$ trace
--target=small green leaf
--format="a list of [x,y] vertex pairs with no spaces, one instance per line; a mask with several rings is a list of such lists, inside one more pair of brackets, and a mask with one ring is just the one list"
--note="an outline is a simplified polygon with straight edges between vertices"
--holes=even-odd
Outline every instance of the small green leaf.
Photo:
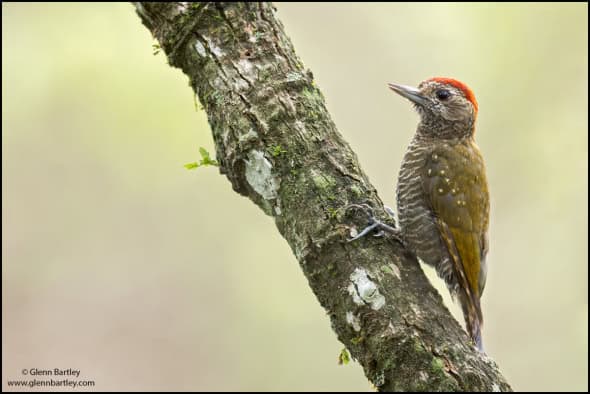
[[211,159],[208,157],[200,161],[200,165],[202,166],[206,166],[210,165],[215,166],[219,166],[219,163],[215,160]]
[[277,157],[284,153],[287,153],[287,151],[282,148],[281,145],[279,145],[271,147],[268,149],[271,154],[273,157]]
[[188,163],[184,165],[185,168],[189,170],[191,170],[199,167],[199,164],[196,162],[191,162],[193,163]]
[[327,208],[327,209],[329,216],[329,217],[334,219],[337,218],[338,212],[338,210],[334,208],[330,207]]
[[205,148],[201,147],[200,146],[199,151],[204,160],[208,160],[210,157],[209,153]]
[[219,166],[219,163],[215,160],[210,158],[210,154],[209,153],[205,148],[201,147],[200,146],[199,151],[202,157],[202,161],[201,159],[200,164],[202,166],[211,165],[215,166]]
[[340,353],[338,359],[338,364],[341,365],[346,365],[349,363],[350,359],[350,354],[346,348],[343,348]]
[[194,169],[203,166],[219,166],[219,164],[217,160],[211,159],[209,152],[204,148],[200,146],[199,151],[202,158],[199,162],[195,162],[186,164],[183,166],[188,169]]

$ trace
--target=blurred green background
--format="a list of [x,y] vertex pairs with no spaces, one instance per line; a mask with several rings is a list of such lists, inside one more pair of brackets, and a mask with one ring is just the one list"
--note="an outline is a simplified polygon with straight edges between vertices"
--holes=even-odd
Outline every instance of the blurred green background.
[[[196,111],[186,76],[167,65],[164,55],[151,53],[154,41],[129,4],[2,4],[2,388],[24,368],[80,368],[82,379],[93,379],[98,390],[372,390],[358,365],[337,366],[337,357],[342,347],[331,330],[329,320],[314,297],[289,248],[270,219],[251,202],[233,192],[228,181],[213,167],[187,171],[182,165],[196,160],[199,145],[215,151],[204,111]],[[587,238],[588,102],[588,4],[289,4],[277,3],[278,14],[306,66],[312,69],[339,130],[350,143],[386,204],[395,208],[394,186],[402,156],[418,121],[410,105],[387,89],[386,81],[415,85],[430,76],[453,76],[471,85],[480,103],[477,139],[486,159],[492,197],[491,240],[488,283],[483,299],[486,349],[516,390],[587,390],[588,338]],[[433,280],[449,302],[448,294],[438,279]]]

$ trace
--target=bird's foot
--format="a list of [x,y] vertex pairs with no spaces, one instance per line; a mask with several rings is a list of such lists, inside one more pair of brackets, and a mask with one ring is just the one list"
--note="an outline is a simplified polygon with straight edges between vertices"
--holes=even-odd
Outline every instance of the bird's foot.
[[[367,216],[369,223],[362,231],[352,238],[348,238],[348,243],[359,239],[371,232],[375,230],[378,231],[372,236],[381,237],[387,233],[395,239],[402,243],[403,242],[400,229],[391,226],[380,221],[374,216],[372,207],[365,203],[361,204],[350,204],[345,209],[346,211],[352,208],[362,210]],[[386,212],[393,218],[394,217],[393,212],[389,207],[385,207]]]
[[384,204],[384,209],[389,215],[392,219],[395,219],[395,214],[393,210],[389,207],[385,205]]

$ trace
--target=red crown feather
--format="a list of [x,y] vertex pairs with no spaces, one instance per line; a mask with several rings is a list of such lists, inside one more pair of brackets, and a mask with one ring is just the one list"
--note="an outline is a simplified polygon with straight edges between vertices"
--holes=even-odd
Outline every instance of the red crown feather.
[[452,78],[440,77],[433,77],[427,81],[435,81],[443,84],[447,84],[452,86],[462,91],[468,101],[469,100],[472,104],[476,112],[478,111],[478,104],[476,100],[475,96],[472,90],[465,84],[457,80]]

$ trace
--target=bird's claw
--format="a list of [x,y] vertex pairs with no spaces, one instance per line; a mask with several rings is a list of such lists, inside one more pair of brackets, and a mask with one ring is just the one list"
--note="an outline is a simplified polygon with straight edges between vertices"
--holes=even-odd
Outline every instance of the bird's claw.
[[373,233],[373,237],[378,238],[380,238],[384,236],[385,235],[384,231],[380,229],[381,230],[378,230],[374,235]]
[[[345,209],[346,211],[352,208],[360,209],[367,215],[369,222],[367,226],[360,233],[353,237],[348,239],[347,241],[350,242],[357,240],[363,237],[375,229],[379,230],[374,234],[374,237],[383,237],[386,232],[392,234],[395,239],[401,240],[399,229],[390,226],[380,221],[374,216],[372,207],[365,203],[361,204],[352,204],[348,205]],[[385,207],[386,212],[393,217],[393,211],[389,207]]]
[[350,238],[346,241],[350,242],[354,241],[363,237],[367,234],[372,231],[376,228],[378,227],[378,223],[372,223],[366,227],[358,234],[352,238]]
[[389,207],[385,205],[384,206],[384,210],[389,214],[391,218],[395,218],[395,214],[393,210]]

